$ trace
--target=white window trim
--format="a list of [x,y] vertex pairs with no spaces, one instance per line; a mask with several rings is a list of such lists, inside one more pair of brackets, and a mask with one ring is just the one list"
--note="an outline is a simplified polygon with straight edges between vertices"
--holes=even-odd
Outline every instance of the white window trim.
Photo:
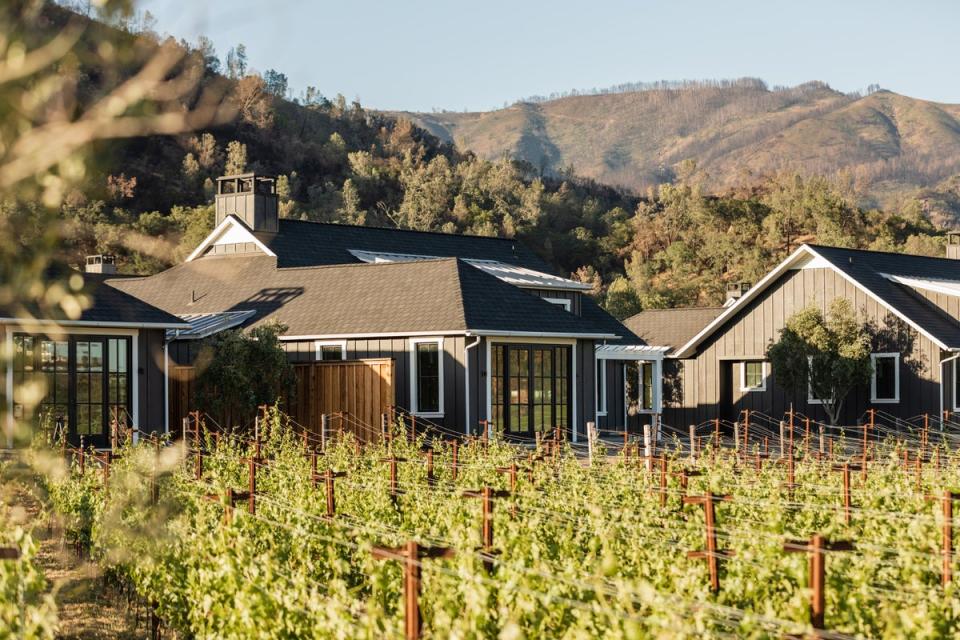
[[[595,359],[595,374],[600,382],[599,387],[599,391],[596,391],[597,396],[595,399],[596,417],[605,417],[607,414],[607,393],[606,360],[599,359]],[[598,385],[594,385],[596,390]]]
[[568,312],[571,312],[572,306],[572,300],[564,298],[543,297],[543,300],[556,305],[561,306]]
[[[886,352],[884,353],[872,353],[870,357],[873,370],[871,377],[871,403],[876,404],[895,404],[900,402],[900,353],[894,352]],[[895,359],[895,394],[894,398],[882,399],[877,398],[876,387],[876,360],[879,358],[888,358],[891,357]]]
[[[960,411],[960,394],[957,393],[958,381],[957,377],[958,375],[958,360],[954,359],[952,362],[952,399],[953,411]],[[942,371],[942,364],[941,369]]]
[[[418,338],[409,339],[410,375],[410,410],[413,415],[426,418],[444,418],[444,359],[443,337]],[[438,372],[439,376],[438,395],[438,412],[420,412],[417,403],[417,383],[418,377],[416,351],[417,344],[432,343],[438,345]]]
[[346,340],[321,341],[317,340],[315,343],[315,361],[322,361],[322,347],[329,346],[338,346],[341,350],[341,360],[346,360],[347,350],[347,344]]
[[748,387],[746,383],[746,366],[748,362],[759,362],[756,360],[752,360],[748,361],[741,361],[740,366],[740,392],[765,392],[767,387],[768,367],[768,363],[765,361],[758,361],[762,364],[761,382],[760,386],[754,387]]
[[810,373],[809,368],[812,367],[812,356],[808,356],[808,386],[807,403],[815,405],[823,405],[825,401],[813,397],[812,385],[810,381]]

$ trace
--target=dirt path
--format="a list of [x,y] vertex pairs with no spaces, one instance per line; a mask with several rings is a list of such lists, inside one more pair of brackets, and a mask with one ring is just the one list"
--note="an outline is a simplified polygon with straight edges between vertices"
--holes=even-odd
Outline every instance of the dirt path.
[[28,474],[8,474],[0,488],[3,493],[3,501],[11,505],[11,516],[14,525],[20,524],[29,529],[39,546],[37,562],[47,578],[56,602],[59,625],[57,637],[72,640],[115,639],[119,640],[147,638],[150,634],[142,621],[137,629],[133,610],[128,610],[122,596],[104,588],[96,565],[78,558],[70,547],[64,545],[57,524],[48,527],[41,505],[34,492],[39,490],[30,482]]

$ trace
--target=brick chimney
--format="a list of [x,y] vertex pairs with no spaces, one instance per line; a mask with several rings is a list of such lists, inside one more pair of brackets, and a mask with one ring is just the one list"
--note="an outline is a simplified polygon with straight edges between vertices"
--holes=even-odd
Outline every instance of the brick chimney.
[[230,176],[224,176],[217,179],[217,190],[215,201],[216,224],[218,225],[229,215],[234,215],[242,221],[254,232],[273,233],[278,232],[278,197],[276,191],[275,177],[248,173]]
[[960,231],[949,231],[947,234],[946,257],[949,259],[960,259]]
[[85,273],[110,274],[117,274],[116,261],[116,256],[107,254],[99,254],[95,255],[86,256]]

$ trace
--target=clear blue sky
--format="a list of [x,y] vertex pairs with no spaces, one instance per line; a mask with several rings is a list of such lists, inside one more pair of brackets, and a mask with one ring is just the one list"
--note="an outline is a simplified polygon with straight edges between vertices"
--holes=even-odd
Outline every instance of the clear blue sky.
[[872,83],[912,97],[960,103],[960,37],[960,0],[555,0],[535,3],[522,0],[341,0],[334,2],[291,0],[140,0],[138,7],[156,15],[159,31],[192,40],[202,33],[212,38],[222,60],[230,46],[245,43],[251,67],[262,71],[271,67],[286,73],[295,92],[313,84],[328,98],[342,92],[349,100],[358,97],[365,106],[383,109],[491,109],[525,96],[638,81],[759,77],[772,84],[793,85],[816,78],[844,91],[861,90]]

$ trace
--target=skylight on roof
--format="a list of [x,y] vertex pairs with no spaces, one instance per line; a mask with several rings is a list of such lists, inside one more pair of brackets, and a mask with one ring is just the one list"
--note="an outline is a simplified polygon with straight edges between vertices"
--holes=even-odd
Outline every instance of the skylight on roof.
[[[474,267],[505,282],[524,288],[559,289],[587,291],[591,289],[591,285],[516,265],[512,265],[496,260],[469,258],[461,259]],[[359,260],[368,263],[391,263],[441,259],[441,256],[434,256],[385,252],[378,252],[350,249],[350,253]]]
[[917,289],[950,295],[960,297],[960,280],[934,279],[903,276],[887,274],[881,274],[890,281]]

